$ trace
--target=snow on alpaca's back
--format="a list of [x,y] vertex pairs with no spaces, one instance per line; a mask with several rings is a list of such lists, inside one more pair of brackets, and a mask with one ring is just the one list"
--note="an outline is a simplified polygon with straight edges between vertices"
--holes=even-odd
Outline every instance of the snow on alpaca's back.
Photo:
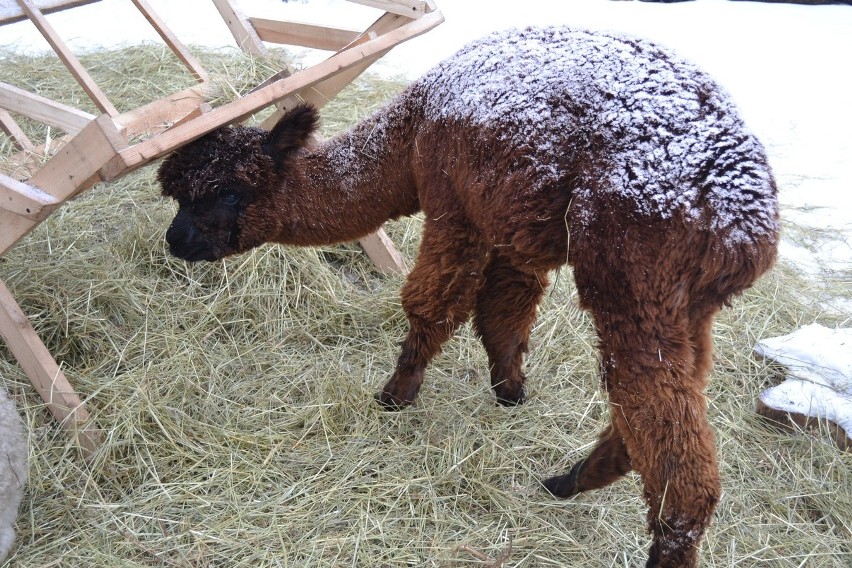
[[26,479],[26,466],[27,446],[23,435],[21,421],[14,404],[9,398],[4,388],[0,385],[0,563],[4,560],[13,545],[15,536],[14,526]]
[[[765,154],[758,140],[747,130],[726,93],[703,72],[652,42],[618,35],[554,27],[495,33],[469,45],[418,80],[411,89],[424,97],[427,120],[464,122],[497,134],[505,144],[526,150],[533,159],[539,186],[558,184],[573,157],[585,151],[592,153],[595,163],[606,167],[573,189],[575,201],[601,191],[631,200],[638,215],[667,219],[678,212],[699,227],[717,232],[731,245],[758,235],[777,234],[777,205],[771,173],[766,163],[754,159]],[[572,222],[592,222],[581,218]]]

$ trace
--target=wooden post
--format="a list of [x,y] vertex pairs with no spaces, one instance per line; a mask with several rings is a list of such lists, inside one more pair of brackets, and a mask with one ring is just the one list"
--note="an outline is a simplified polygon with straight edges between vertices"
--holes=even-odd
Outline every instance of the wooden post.
[[151,9],[146,0],[132,0],[133,3],[172,51],[185,65],[199,82],[203,82],[209,80],[209,75],[197,59],[177,38],[166,25],[156,12]]
[[268,51],[255,30],[247,18],[228,0],[212,0],[232,34],[239,47],[244,51],[253,55],[264,56],[268,55]]
[[102,437],[91,422],[88,412],[61,370],[37,335],[5,284],[0,280],[0,333],[11,351],[45,402],[48,409],[55,418],[77,441],[84,456],[88,458],[102,444]]
[[65,65],[93,102],[101,111],[112,116],[120,114],[71,51],[58,35],[39,9],[29,0],[17,0],[19,5],[60,58]]
[[[66,201],[100,180],[98,172],[119,154],[127,144],[109,116],[103,115],[93,121],[62,148],[37,172],[29,179],[27,184],[47,193],[59,203]],[[41,222],[0,207],[0,255],[7,250]]]

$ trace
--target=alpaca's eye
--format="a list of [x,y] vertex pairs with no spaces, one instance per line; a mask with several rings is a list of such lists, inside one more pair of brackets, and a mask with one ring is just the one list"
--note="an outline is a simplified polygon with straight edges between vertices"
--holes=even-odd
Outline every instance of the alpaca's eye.
[[230,206],[235,205],[240,201],[239,195],[233,192],[225,194],[221,199],[221,202],[226,205]]

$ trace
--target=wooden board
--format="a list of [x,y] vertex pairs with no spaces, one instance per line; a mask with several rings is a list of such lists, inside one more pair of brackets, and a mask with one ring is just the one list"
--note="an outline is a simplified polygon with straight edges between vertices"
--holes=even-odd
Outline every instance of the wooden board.
[[418,18],[423,16],[426,12],[427,2],[423,0],[349,0],[352,2],[384,10],[384,11],[412,18]]
[[61,425],[72,433],[77,440],[83,454],[88,457],[102,442],[100,434],[94,427],[82,402],[63,373],[37,335],[5,284],[0,280],[0,334],[45,402],[48,409]]
[[[33,3],[42,13],[47,14],[79,6],[98,2],[100,0],[35,0]],[[24,10],[16,4],[15,0],[2,0],[0,3],[0,25],[26,20],[27,16]]]
[[31,0],[17,0],[19,5],[59,57],[96,106],[103,112],[112,116],[119,115],[118,111],[88,73],[73,53],[59,36],[41,12]]
[[827,430],[834,440],[838,448],[842,451],[852,452],[852,439],[840,426],[833,422],[822,418],[809,416],[799,413],[776,409],[765,404],[762,400],[758,399],[756,405],[756,413],[775,425],[786,430],[800,429],[821,430]]
[[290,21],[281,21],[262,18],[248,18],[261,40],[272,43],[298,46],[316,49],[336,51],[346,46],[359,36],[359,31],[346,29],[325,27],[317,25]]
[[209,80],[209,75],[197,59],[171,31],[155,11],[151,9],[146,0],[131,0],[140,12],[157,32],[166,44],[172,51],[185,65],[199,82],[203,82]]
[[31,118],[44,124],[56,127],[69,134],[75,134],[84,128],[95,116],[72,107],[59,103],[8,84],[0,82],[0,108]]
[[34,221],[40,221],[46,218],[61,203],[56,198],[37,188],[4,175],[0,173],[0,207],[10,212]]
[[34,145],[28,137],[13,118],[7,111],[0,108],[0,128],[6,135],[10,137],[13,143],[17,149],[27,152],[34,150]]
[[238,45],[242,50],[255,55],[267,55],[268,51],[246,16],[239,10],[228,0],[212,0],[217,9],[231,32]]

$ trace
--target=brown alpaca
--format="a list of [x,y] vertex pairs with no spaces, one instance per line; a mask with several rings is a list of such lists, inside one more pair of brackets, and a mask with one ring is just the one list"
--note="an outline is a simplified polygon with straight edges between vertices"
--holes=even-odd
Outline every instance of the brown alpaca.
[[317,123],[317,111],[305,105],[285,115],[270,133],[244,126],[217,131],[172,154],[158,172],[164,194],[176,198],[181,207],[166,236],[172,253],[188,260],[213,260],[269,242],[315,245],[352,240],[374,231],[387,220],[424,211],[425,220],[419,257],[401,293],[410,328],[393,375],[376,398],[391,410],[411,404],[420,389],[426,366],[453,332],[472,313],[491,365],[491,383],[500,403],[510,405],[523,401],[525,378],[521,368],[537,306],[548,283],[548,271],[572,264],[582,307],[592,312],[599,340],[603,384],[611,402],[611,421],[590,456],[563,475],[543,482],[552,494],[563,497],[609,484],[634,468],[643,478],[653,541],[647,566],[692,566],[720,494],[713,434],[707,422],[704,390],[711,361],[711,325],[715,312],[773,265],[778,231],[776,188],[761,145],[745,128],[728,97],[706,75],[653,43],[609,34],[554,28],[503,32],[476,41],[414,83],[385,108],[338,137],[313,148],[306,144]]

